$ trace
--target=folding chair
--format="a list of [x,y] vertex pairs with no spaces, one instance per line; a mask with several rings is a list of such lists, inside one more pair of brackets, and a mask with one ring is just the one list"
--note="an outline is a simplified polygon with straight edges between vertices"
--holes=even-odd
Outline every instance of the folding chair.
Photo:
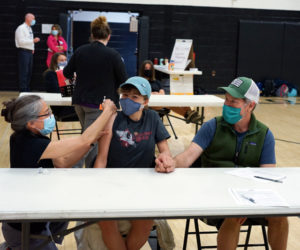
[[[56,132],[58,140],[60,140],[60,136],[63,135],[80,134],[82,133],[82,129],[59,129],[58,126],[58,122],[78,122],[79,120],[78,116],[77,115],[73,106],[51,106],[51,109],[56,120],[56,130],[52,131],[55,132]],[[50,136],[51,139],[52,135],[52,133]]]
[[[257,247],[261,246],[265,247],[266,250],[269,250],[267,236],[265,227],[267,226],[267,222],[266,220],[262,220],[258,222],[255,222],[255,219],[249,219],[242,225],[247,226],[249,227],[245,230],[246,229],[241,229],[240,232],[245,232],[247,233],[245,241],[245,243],[243,244],[238,245],[238,247],[242,247],[246,250],[250,247]],[[185,232],[183,246],[183,250],[185,250],[187,246],[187,243],[189,234],[193,234],[196,235],[197,246],[199,250],[204,249],[213,248],[217,248],[217,246],[215,245],[202,245],[200,235],[207,234],[217,234],[219,229],[222,225],[217,223],[215,219],[200,218],[201,221],[210,226],[213,226],[217,228],[217,230],[211,231],[206,231],[200,232],[199,227],[198,219],[197,217],[194,221],[195,231],[191,232],[189,230],[190,223],[190,219],[187,219],[186,222]],[[249,241],[252,228],[252,226],[261,226],[264,243],[254,244],[250,244]],[[191,168],[196,168],[203,167],[201,161],[201,155],[191,166]]]
[[167,118],[168,124],[164,126],[170,126],[175,138],[175,139],[179,139],[178,138],[176,134],[173,126],[171,122],[169,117],[170,109],[164,108],[163,108],[159,110],[154,110],[157,111],[159,115],[163,122],[164,115]]
[[[245,242],[244,244],[240,244],[236,247],[242,247],[246,250],[250,247],[263,247],[267,250],[269,250],[266,229],[265,230],[266,224],[253,224],[250,223],[243,226],[247,226],[247,229],[241,229],[240,232],[245,233],[247,233],[246,237]],[[210,249],[215,248],[216,250],[217,246],[215,245],[203,245],[201,242],[201,235],[210,234],[217,234],[218,232],[217,230],[209,231],[200,231],[199,226],[198,219],[194,219],[194,221],[195,231],[189,231],[190,221],[190,219],[187,219],[186,222],[185,232],[183,246],[183,250],[187,250],[188,235],[192,234],[196,236],[197,245],[197,249],[199,250],[204,249]],[[249,243],[252,227],[253,226],[261,226],[263,238],[264,242],[262,243],[251,244]],[[208,220],[204,219],[200,219],[206,224],[211,226],[215,226],[217,225],[211,225]],[[219,230],[218,225],[217,227]]]

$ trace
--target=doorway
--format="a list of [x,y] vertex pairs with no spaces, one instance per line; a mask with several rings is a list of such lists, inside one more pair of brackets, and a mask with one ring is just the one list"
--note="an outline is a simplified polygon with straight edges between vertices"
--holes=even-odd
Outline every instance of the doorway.
[[130,31],[130,23],[133,16],[135,20],[137,17],[138,19],[139,13],[123,12],[105,12],[93,11],[73,10],[68,12],[68,18],[65,18],[70,24],[65,26],[68,27],[67,36],[69,39],[67,39],[68,47],[70,48],[69,52],[69,56],[79,47],[84,44],[89,43],[90,39],[90,23],[96,18],[100,16],[104,16],[106,17],[112,31],[111,39],[106,46],[116,49],[120,54],[125,64],[127,73],[129,77],[137,75],[137,62],[138,40],[138,31]]

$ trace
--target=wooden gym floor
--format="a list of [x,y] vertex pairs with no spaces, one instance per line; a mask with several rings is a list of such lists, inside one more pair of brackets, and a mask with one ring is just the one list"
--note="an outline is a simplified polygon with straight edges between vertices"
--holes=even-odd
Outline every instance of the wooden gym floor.
[[[300,166],[300,110],[300,98],[289,98],[267,97],[262,97],[259,104],[256,108],[254,112],[257,118],[268,126],[274,134],[276,141],[276,158],[278,167],[295,167]],[[179,138],[175,140],[171,130],[168,125],[167,128],[172,137],[169,140],[169,144],[172,154],[175,155],[183,151],[190,143],[194,135],[195,130],[195,126],[171,117],[171,121]],[[10,124],[6,123],[2,117],[0,117],[0,167],[5,168],[9,167],[9,138],[11,133]],[[289,217],[290,228],[289,232],[288,250],[295,250],[300,249],[299,230],[300,232],[300,221],[298,217]],[[176,246],[176,250],[182,249],[185,224],[185,220],[168,220],[174,234]],[[71,250],[76,249],[75,241],[72,234],[64,238],[63,246],[59,246],[59,249],[66,250]],[[220,106],[219,108],[205,108],[205,119],[206,121],[217,115],[221,115],[222,109]],[[2,102],[18,96],[19,92],[0,92],[0,106],[2,110]],[[259,226],[252,231],[251,242],[261,242],[261,232]],[[215,244],[216,240],[215,235],[203,237],[203,244]],[[80,123],[59,123],[59,128],[78,128]],[[191,250],[196,249],[196,242],[194,236],[190,236],[187,249]],[[200,222],[200,226],[202,230],[213,229]],[[4,241],[0,229],[0,243]],[[145,250],[150,249],[147,244],[141,249]],[[241,233],[240,242],[245,238]],[[295,190],[295,195],[299,195],[296,193],[300,190]],[[250,248],[252,249],[261,249],[263,248]]]

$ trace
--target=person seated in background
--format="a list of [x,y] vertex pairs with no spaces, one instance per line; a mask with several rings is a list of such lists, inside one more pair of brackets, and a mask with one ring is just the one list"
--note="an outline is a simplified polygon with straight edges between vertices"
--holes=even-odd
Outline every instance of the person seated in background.
[[[173,171],[175,167],[190,167],[201,155],[201,167],[276,167],[275,150],[275,142],[273,134],[268,127],[256,119],[253,112],[259,101],[260,92],[256,84],[252,79],[245,77],[240,77],[233,80],[228,87],[221,87],[225,92],[225,102],[223,108],[223,114],[204,123],[194,138],[190,146],[184,152],[177,155],[172,162],[169,156],[161,154],[156,160],[156,170],[159,172],[169,172]],[[273,250],[284,250],[287,248],[288,230],[288,221],[286,217],[273,217],[269,216],[264,218],[231,218],[217,219],[213,222],[216,226],[220,226],[217,239],[218,250],[232,250],[236,249],[239,239],[240,226],[247,220],[250,223],[268,224],[268,240]]]
[[[145,60],[140,67],[139,72],[139,76],[143,77],[148,80],[151,86],[152,90],[152,94],[166,95],[165,94],[165,92],[160,81],[158,81],[155,77],[155,70],[152,61],[148,60]],[[201,117],[197,111],[193,110],[189,107],[158,107],[154,108],[151,108],[158,111],[164,109],[162,108],[166,108],[169,109],[182,116],[185,118],[187,123],[193,122],[196,123],[200,121]]]
[[57,76],[56,71],[59,70],[63,69],[67,64],[67,58],[65,54],[63,53],[56,53],[52,56],[51,61],[51,62],[48,69],[43,73],[44,83],[45,83],[46,91],[50,93],[60,93],[59,85]]
[[[60,168],[71,167],[87,153],[93,143],[106,132],[102,132],[110,118],[116,111],[116,107],[112,101],[108,99],[102,105],[104,110],[97,120],[86,130],[85,130],[81,136],[54,141],[51,141],[46,135],[53,131],[55,124],[55,119],[44,100],[40,97],[35,95],[27,95],[3,103],[4,107],[0,115],[4,116],[6,122],[11,123],[11,127],[14,132],[10,138],[10,168],[52,168],[56,167]],[[14,250],[21,249],[22,223],[8,223],[4,222],[2,225],[2,233],[10,249]],[[56,233],[66,229],[68,223],[40,222],[30,224],[30,232],[34,234],[38,234],[50,236],[50,232]],[[34,249],[44,242],[43,240],[30,238],[29,249]],[[48,245],[43,247],[43,250],[57,250],[55,243],[51,241]],[[63,239],[56,243],[61,243]]]
[[[149,101],[151,93],[151,87],[148,81],[141,77],[136,76],[130,78],[124,83],[120,85],[119,93],[121,94],[120,101],[122,112],[117,112],[110,120],[107,127],[108,133],[98,142],[101,147],[98,147],[98,154],[94,164],[94,168],[154,168],[155,164],[155,146],[156,144],[160,153],[171,156],[167,141],[170,136],[156,112],[150,109],[145,109]],[[153,226],[153,220],[146,220],[139,219],[135,220],[130,220],[131,227],[124,240],[118,228],[118,221],[114,220],[107,220],[98,222],[102,232],[103,240],[107,248],[111,250],[140,249],[148,239],[151,230]]]
[[[53,93],[61,93],[57,74],[58,71],[61,70],[61,76],[63,76],[62,74],[62,70],[67,64],[67,58],[65,54],[63,53],[56,53],[52,56],[50,66],[43,74],[44,83],[45,83],[46,92]],[[56,105],[58,106],[51,106],[51,109],[55,117],[58,117],[73,121],[78,119],[77,115],[73,106],[62,106]]]
[[62,53],[66,52],[67,50],[67,44],[63,37],[62,36],[62,31],[61,27],[57,24],[54,24],[51,29],[51,33],[48,37],[47,42],[48,49],[47,62],[46,60],[47,67],[50,67],[51,59],[54,54],[59,52]]

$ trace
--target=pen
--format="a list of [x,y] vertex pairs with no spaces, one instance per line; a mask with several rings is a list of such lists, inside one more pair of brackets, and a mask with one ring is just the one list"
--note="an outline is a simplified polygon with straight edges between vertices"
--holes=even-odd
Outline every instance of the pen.
[[256,178],[266,180],[275,182],[282,183],[282,181],[281,180],[277,180],[269,178],[258,176],[253,176]]
[[252,198],[250,198],[242,194],[241,195],[242,197],[247,200],[253,203],[255,203],[255,200]]

